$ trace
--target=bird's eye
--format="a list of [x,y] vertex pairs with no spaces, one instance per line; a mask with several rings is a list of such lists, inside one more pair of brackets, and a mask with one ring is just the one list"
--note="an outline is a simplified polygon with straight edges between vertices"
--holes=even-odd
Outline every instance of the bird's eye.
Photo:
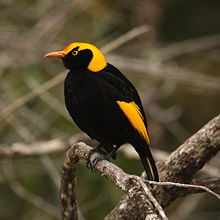
[[79,53],[77,52],[79,51],[75,50],[73,52],[72,50],[72,55],[75,56]]

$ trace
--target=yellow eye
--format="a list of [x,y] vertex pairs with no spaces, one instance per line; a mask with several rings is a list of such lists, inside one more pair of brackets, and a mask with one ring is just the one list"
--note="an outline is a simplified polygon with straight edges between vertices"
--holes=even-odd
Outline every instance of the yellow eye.
[[74,50],[73,52],[72,50],[72,55],[75,56],[78,54],[78,51]]

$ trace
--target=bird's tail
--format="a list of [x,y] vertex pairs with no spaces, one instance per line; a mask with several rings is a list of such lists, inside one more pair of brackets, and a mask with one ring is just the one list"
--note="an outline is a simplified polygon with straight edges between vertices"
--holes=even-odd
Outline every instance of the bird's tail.
[[[155,181],[159,182],[159,177],[158,173],[157,168],[152,155],[150,151],[149,147],[147,147],[147,151],[144,152],[146,153],[139,153],[140,157],[146,173],[149,180],[151,181]],[[146,147],[145,148],[146,150]]]

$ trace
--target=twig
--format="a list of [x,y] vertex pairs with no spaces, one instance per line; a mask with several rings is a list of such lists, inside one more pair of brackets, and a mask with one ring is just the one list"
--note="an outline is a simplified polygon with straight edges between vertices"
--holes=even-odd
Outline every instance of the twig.
[[[168,220],[168,219],[165,214],[164,211],[155,198],[152,194],[151,192],[141,178],[137,176],[131,176],[136,179],[138,180],[141,185],[141,186],[144,190],[146,194],[149,198],[149,199],[154,205],[158,211],[160,215],[163,220]],[[152,182],[154,181],[149,181],[149,183]],[[146,219],[147,220],[147,216]]]
[[188,188],[199,189],[205,191],[211,194],[216,197],[216,198],[220,200],[220,195],[214,192],[210,189],[204,186],[197,185],[185,184],[181,183],[169,182],[161,182],[147,181],[149,184],[163,186],[175,186],[183,188],[187,188],[190,189]]

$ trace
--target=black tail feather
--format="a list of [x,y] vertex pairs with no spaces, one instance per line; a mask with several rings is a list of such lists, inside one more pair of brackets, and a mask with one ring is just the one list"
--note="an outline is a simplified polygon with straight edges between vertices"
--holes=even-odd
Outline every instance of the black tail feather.
[[144,154],[143,153],[139,154],[143,165],[148,178],[151,181],[155,181],[159,182],[159,177],[158,173],[157,168],[152,155],[148,147],[148,152]]

